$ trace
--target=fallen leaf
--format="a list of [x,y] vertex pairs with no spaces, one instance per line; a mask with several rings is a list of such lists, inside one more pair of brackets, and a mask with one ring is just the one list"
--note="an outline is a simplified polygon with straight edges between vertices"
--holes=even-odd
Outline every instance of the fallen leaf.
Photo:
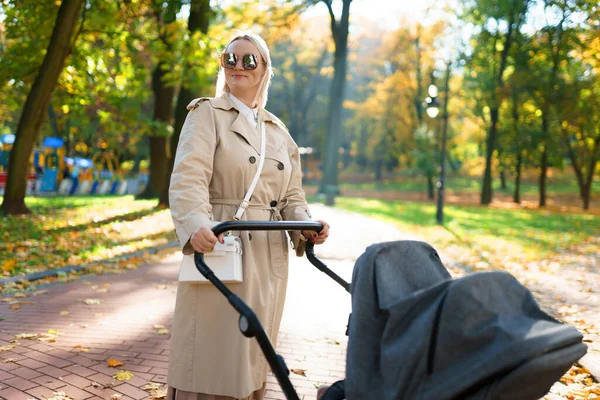
[[19,310],[21,308],[19,304],[13,304],[9,306],[9,308],[15,310]]
[[58,314],[62,316],[70,314],[69,313],[69,311],[62,311]]
[[123,366],[124,364],[124,363],[118,360],[114,359],[110,359],[106,361],[109,367],[115,367]]
[[157,390],[150,392],[150,398],[154,400],[161,400],[166,399],[167,391],[166,389],[159,389],[161,390]]
[[111,382],[107,383],[108,384],[101,384],[97,382],[92,381],[91,384],[91,386],[95,388],[102,389],[112,388],[115,385]]
[[12,358],[6,358],[8,359],[3,359],[3,363],[12,363],[16,362],[16,359]]
[[142,389],[148,391],[160,389],[162,386],[162,384],[161,383],[153,382],[149,382],[144,386],[143,385]]
[[304,369],[291,369],[291,373],[292,372],[298,375],[305,376],[306,378],[306,372],[305,374],[306,370]]
[[160,329],[155,331],[155,334],[161,335],[165,335],[169,334],[169,330],[167,329]]
[[4,261],[2,266],[1,269],[6,272],[9,272],[15,269],[17,264],[17,260],[15,259],[10,259]]
[[37,338],[38,335],[34,333],[23,333],[15,335],[15,339],[27,339],[31,340]]
[[118,380],[121,381],[128,380],[134,377],[134,374],[129,371],[125,370],[121,370],[114,375],[113,378]]
[[110,400],[118,400],[122,398],[122,395],[120,394],[114,393],[116,394],[113,394],[110,398]]
[[33,294],[33,296],[35,296],[43,294],[47,294],[48,292],[48,290],[37,290],[39,291],[35,291],[31,294]]
[[53,392],[52,397],[47,398],[46,400],[66,400],[73,399],[72,397],[61,391],[62,392]]
[[152,326],[154,327],[152,328],[157,329],[163,329],[166,327],[163,325],[156,324]]
[[0,346],[0,352],[6,351],[10,351],[11,350],[17,346],[16,344],[9,344],[11,345],[6,345]]
[[28,295],[24,293],[20,292],[16,293],[15,293],[14,297],[17,298],[24,298],[28,297]]
[[83,300],[83,302],[88,305],[94,305],[101,304],[101,300],[99,299],[95,299],[90,298]]
[[77,352],[89,352],[89,350],[88,348],[81,345],[78,345],[74,346],[72,351]]

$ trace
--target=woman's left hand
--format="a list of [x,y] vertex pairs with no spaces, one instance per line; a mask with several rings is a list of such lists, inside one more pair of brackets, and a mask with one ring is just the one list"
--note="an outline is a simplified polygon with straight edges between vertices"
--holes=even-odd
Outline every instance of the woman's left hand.
[[315,222],[321,223],[323,227],[320,233],[318,233],[312,230],[306,230],[301,232],[306,239],[311,241],[315,244],[323,244],[326,240],[328,238],[330,226],[324,221],[320,220]]

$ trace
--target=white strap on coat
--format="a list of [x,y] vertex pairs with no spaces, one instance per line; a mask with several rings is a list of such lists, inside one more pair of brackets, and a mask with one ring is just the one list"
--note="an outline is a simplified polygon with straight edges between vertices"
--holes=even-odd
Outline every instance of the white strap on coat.
[[261,121],[261,144],[260,157],[258,166],[257,171],[245,196],[243,200],[240,204],[234,216],[234,220],[239,221],[248,207],[250,199],[254,191],[259,179],[264,164],[266,147],[266,140],[265,123]]

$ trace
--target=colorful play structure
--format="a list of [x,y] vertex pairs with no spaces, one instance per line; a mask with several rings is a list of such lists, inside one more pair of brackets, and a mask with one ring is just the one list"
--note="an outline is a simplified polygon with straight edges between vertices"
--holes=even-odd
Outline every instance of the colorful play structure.
[[[148,179],[147,174],[142,174],[136,179],[124,179],[121,172],[117,158],[112,152],[102,149],[93,155],[92,159],[77,157],[65,157],[64,139],[53,137],[45,137],[40,148],[35,148],[30,160],[31,168],[28,178],[27,195],[115,195],[138,194],[145,188]],[[14,135],[1,135],[0,140],[0,195],[4,193],[10,154],[15,139]]]

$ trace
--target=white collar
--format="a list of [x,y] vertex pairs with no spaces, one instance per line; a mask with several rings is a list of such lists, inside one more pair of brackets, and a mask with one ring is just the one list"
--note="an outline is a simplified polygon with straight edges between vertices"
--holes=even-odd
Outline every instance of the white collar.
[[234,102],[238,109],[246,118],[253,126],[256,126],[258,121],[258,107],[252,108],[252,109],[245,104],[229,92],[230,99]]

